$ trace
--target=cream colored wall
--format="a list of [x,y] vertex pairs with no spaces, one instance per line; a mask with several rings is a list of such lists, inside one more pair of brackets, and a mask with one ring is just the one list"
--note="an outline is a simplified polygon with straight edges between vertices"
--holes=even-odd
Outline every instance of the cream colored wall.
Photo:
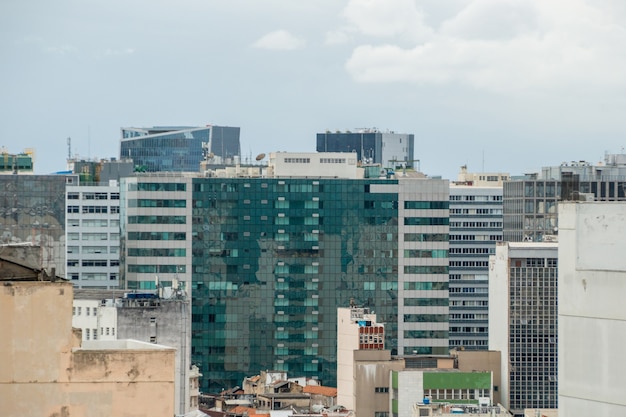
[[458,351],[458,369],[463,372],[482,371],[492,371],[492,387],[498,387],[498,391],[493,391],[492,393],[493,405],[501,404],[500,387],[502,383],[501,380],[501,355],[500,351]]
[[0,396],[3,416],[19,416],[26,415],[52,417],[92,417],[126,415],[135,417],[148,416],[172,416],[174,412],[174,350],[167,348],[139,350],[135,349],[87,350],[75,348],[80,344],[80,332],[73,331],[71,326],[72,308],[72,284],[67,282],[4,282],[0,287],[0,355],[2,362],[0,369]]
[[354,410],[356,416],[374,416],[376,412],[388,412],[391,416],[390,403],[391,392],[376,392],[376,387],[391,387],[390,376],[390,371],[398,371],[404,369],[406,363],[402,360],[390,360],[389,351],[370,351],[380,355],[380,360],[375,362],[363,361],[355,361],[356,390],[356,402]]

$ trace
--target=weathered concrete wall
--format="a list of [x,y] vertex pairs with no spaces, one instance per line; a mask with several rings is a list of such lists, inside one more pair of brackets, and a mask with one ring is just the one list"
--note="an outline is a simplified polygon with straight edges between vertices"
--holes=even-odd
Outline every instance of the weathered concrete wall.
[[77,348],[80,343],[80,334],[71,328],[72,304],[72,284],[67,282],[5,282],[0,283],[0,357],[2,361],[0,368],[0,406],[2,416],[88,417],[131,416],[158,416],[171,417],[174,413],[174,349],[125,349],[85,350]]
[[559,287],[558,304],[559,310],[558,365],[559,413],[569,417],[626,415],[626,397],[624,393],[624,376],[626,372],[626,362],[623,357],[623,348],[626,342],[626,310],[623,305],[626,287],[626,202],[578,202],[559,204]]

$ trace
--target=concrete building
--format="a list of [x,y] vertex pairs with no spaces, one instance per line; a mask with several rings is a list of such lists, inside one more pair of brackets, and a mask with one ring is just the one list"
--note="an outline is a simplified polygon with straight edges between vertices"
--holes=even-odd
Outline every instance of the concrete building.
[[557,255],[557,243],[515,242],[500,242],[496,248],[496,254],[490,258],[489,289],[489,349],[501,351],[502,384],[500,392],[503,405],[516,415],[523,415],[525,408],[546,409],[557,408]]
[[559,290],[558,303],[559,337],[558,376],[559,414],[568,417],[626,415],[626,399],[624,395],[626,367],[622,350],[626,333],[626,313],[623,307],[626,287],[626,266],[624,234],[626,230],[626,203],[571,202],[559,204]]
[[510,181],[511,177],[509,173],[499,172],[481,172],[475,173],[469,172],[466,165],[460,167],[461,168],[456,180],[455,185],[475,186],[476,187],[497,187],[502,188],[505,181]]
[[626,154],[607,154],[603,163],[594,164],[584,161],[563,162],[560,166],[542,168],[540,173],[528,174],[523,178],[505,182],[503,189],[503,219],[504,225],[503,240],[512,242],[531,241],[551,241],[558,232],[557,202],[585,199],[599,201],[626,201]]
[[119,267],[120,256],[119,251],[120,217],[119,186],[116,180],[112,180],[109,185],[90,185],[68,184],[66,188],[66,217],[65,221],[66,227],[65,237],[66,245],[66,276],[77,288],[90,288],[111,289],[119,287]]
[[191,279],[192,241],[192,184],[190,176],[176,175],[162,173],[139,177],[128,177],[121,180],[121,195],[123,199],[120,208],[120,219],[122,234],[120,243],[123,266],[120,270],[120,287],[129,290],[156,290],[158,286],[171,288],[176,281],[183,290],[190,288]]
[[127,127],[121,129],[120,158],[127,158],[132,159],[137,170],[141,172],[199,172],[201,162],[208,159],[215,163],[233,162],[235,157],[241,157],[240,143],[239,138],[240,128],[208,125],[200,127],[178,126],[162,126],[142,128]]
[[205,392],[217,392],[239,384],[246,375],[258,373],[262,369],[272,369],[319,380],[330,387],[336,383],[336,308],[354,298],[358,304],[373,309],[386,323],[388,348],[394,352],[445,354],[448,350],[448,182],[443,180],[404,178],[317,178],[313,177],[269,178],[229,178],[152,175],[123,179],[121,188],[123,280],[126,289],[155,289],[155,274],[162,283],[176,279],[190,285],[193,294],[192,323],[192,361],[200,365]]
[[491,411],[493,392],[492,372],[486,371],[479,371],[469,372],[434,370],[404,369],[391,372],[391,414],[400,417],[413,417],[414,408],[419,404],[442,403],[449,403],[448,413],[463,406],[471,407],[473,411],[487,414]]
[[487,349],[488,341],[488,298],[489,256],[495,254],[496,241],[502,241],[502,183],[510,177],[505,173],[469,173],[464,165],[456,182],[450,184],[450,251],[449,255],[450,271],[450,348],[461,348],[469,350]]
[[317,134],[317,152],[356,152],[358,161],[363,164],[379,164],[384,168],[418,167],[419,172],[419,161],[414,159],[414,134],[401,134],[388,131],[383,133],[376,128],[360,128],[353,131],[337,132],[328,131]]
[[[370,314],[366,309],[354,307],[338,309],[337,338],[337,403],[353,411],[360,416],[381,417],[395,415],[410,416],[414,411],[414,406],[427,396],[434,401],[478,406],[480,398],[489,398],[487,406],[499,403],[500,399],[498,391],[500,384],[500,353],[485,351],[456,351],[451,355],[432,356],[420,355],[392,357],[390,352],[377,342],[377,335],[384,334],[384,326],[376,321],[376,314]],[[438,375],[436,369],[448,371]]]
[[384,350],[384,325],[377,323],[375,314],[370,314],[368,309],[353,307],[348,308],[337,308],[337,386],[338,394],[337,403],[351,410],[357,411],[356,390],[356,381],[354,377],[355,361],[354,357],[357,351],[372,351],[373,358],[382,355],[386,360],[389,352]]
[[65,190],[66,184],[78,184],[78,177],[74,175],[0,175],[0,244],[16,244],[31,245],[39,247],[40,253],[40,263],[36,263],[50,272],[54,267],[57,276],[65,276]]
[[175,360],[175,410],[177,415],[182,415],[198,409],[198,380],[200,376],[198,369],[190,362],[191,340],[191,319],[190,302],[183,292],[166,288],[160,289],[161,297],[154,296],[157,291],[138,293],[121,290],[108,291],[89,289],[75,289],[72,323],[74,327],[82,329],[83,340],[115,340],[131,338],[138,341],[169,346],[176,349]]
[[[158,345],[129,340],[111,341],[81,341],[80,330],[71,328],[72,283],[64,281],[33,281],[27,276],[38,275],[38,270],[13,264],[12,269],[0,268],[3,277],[0,295],[0,315],[4,318],[0,323],[0,353],[4,363],[0,370],[0,395],[3,415],[12,416],[30,415],[37,416],[83,416],[122,415],[171,417],[174,413],[174,349]],[[6,273],[11,270],[15,272],[21,267],[21,279]]]
[[270,153],[269,162],[267,169],[267,176],[279,178],[300,177],[346,178],[357,178],[357,154],[354,152],[329,152],[307,153],[281,152]]

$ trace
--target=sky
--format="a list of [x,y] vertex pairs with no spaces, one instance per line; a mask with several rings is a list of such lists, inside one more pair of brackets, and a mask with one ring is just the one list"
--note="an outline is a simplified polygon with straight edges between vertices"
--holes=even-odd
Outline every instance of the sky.
[[515,176],[572,160],[603,161],[605,153],[623,153],[626,139],[626,3],[622,0],[209,0],[1,0],[0,5],[0,146],[12,153],[35,148],[35,173],[45,174],[65,169],[68,154],[82,158],[119,158],[120,128],[177,125],[201,126],[209,124],[241,127],[242,160],[275,151],[315,151],[317,132],[370,128],[415,134],[415,156],[425,174],[455,179],[461,165],[467,165],[470,171],[508,172]]

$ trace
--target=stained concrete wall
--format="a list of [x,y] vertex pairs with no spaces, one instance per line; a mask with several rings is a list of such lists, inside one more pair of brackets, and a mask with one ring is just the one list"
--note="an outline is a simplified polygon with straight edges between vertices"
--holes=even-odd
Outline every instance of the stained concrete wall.
[[623,357],[623,348],[626,343],[626,310],[623,305],[626,287],[626,203],[573,202],[559,204],[559,333],[558,348],[559,414],[570,417],[626,415],[626,402],[624,376],[626,372],[626,362]]
[[174,349],[150,345],[142,347],[137,341],[133,347],[101,345],[104,349],[80,349],[80,332],[71,329],[73,291],[72,284],[68,282],[29,282],[1,281],[0,287],[0,357],[2,361],[0,368],[0,400],[3,416],[20,416],[24,415],[58,417],[100,417],[122,415],[137,417],[170,416],[174,415]]

